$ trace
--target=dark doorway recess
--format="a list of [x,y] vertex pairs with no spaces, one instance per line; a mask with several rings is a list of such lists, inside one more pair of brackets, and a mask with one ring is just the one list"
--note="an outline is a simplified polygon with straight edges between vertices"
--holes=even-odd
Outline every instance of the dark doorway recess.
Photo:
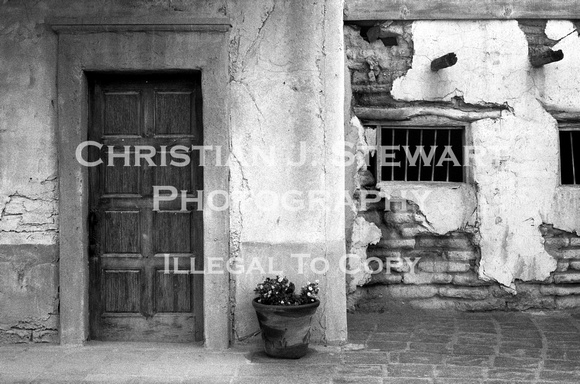
[[[154,212],[153,186],[170,186],[194,196],[203,188],[203,171],[199,163],[199,156],[192,156],[190,151],[179,151],[192,159],[186,167],[179,158],[174,166],[168,153],[176,146],[190,147],[203,145],[201,75],[199,71],[174,73],[87,73],[89,88],[89,139],[104,145],[99,149],[95,146],[89,147],[88,161],[103,160],[101,165],[89,167],[89,267],[90,273],[89,306],[91,339],[173,342],[203,341],[203,275],[187,273],[191,270],[203,270],[203,225],[202,212],[193,206],[181,212],[180,198],[162,205]],[[178,267],[179,273],[175,273],[174,262]]]

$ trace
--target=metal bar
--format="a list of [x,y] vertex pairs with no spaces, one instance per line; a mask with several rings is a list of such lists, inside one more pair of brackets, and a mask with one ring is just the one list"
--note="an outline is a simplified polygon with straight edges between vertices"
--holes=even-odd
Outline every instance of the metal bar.
[[[395,164],[394,166],[395,161],[392,161],[391,163],[392,168],[391,173],[391,181],[394,181],[395,175],[394,176],[395,168]],[[392,139],[391,146],[394,146],[395,140],[395,129],[393,128],[391,128],[392,132]]]
[[[433,163],[431,164],[432,168],[431,179],[430,181],[435,181],[434,178],[435,168],[435,164]],[[434,132],[434,144],[436,151],[437,149],[437,129],[435,129]]]
[[573,131],[570,131],[570,138],[571,156],[572,172],[573,180],[573,184],[576,185],[575,165],[574,147],[573,142]]
[[423,150],[422,145],[423,147],[423,129],[421,129],[420,132],[419,150],[418,169],[418,180],[416,181],[421,181],[421,166],[422,156],[421,151]]
[[[408,181],[408,159],[406,159],[405,163],[404,161],[405,172],[404,177],[404,181]],[[409,145],[409,130],[407,129],[404,131],[406,132],[405,145],[408,149]]]
[[[381,155],[380,156],[382,145],[382,131],[381,126],[377,123],[374,124],[376,134],[375,143],[375,159],[374,164],[376,164],[376,168],[375,170],[377,183],[378,182],[382,181],[382,168],[383,164],[382,164],[380,159]],[[369,152],[369,162],[371,155]],[[366,142],[366,137],[365,140]]]
[[[449,182],[450,166],[449,160],[448,162],[447,160],[446,169],[446,181]],[[448,130],[448,143],[447,143],[449,148],[451,148],[451,132],[452,131]]]

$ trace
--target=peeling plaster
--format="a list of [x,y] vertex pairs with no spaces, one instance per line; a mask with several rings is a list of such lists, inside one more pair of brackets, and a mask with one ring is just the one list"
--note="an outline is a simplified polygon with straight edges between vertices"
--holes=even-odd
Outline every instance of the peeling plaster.
[[425,226],[426,232],[441,235],[456,231],[471,231],[470,227],[476,226],[476,217],[477,199],[475,189],[472,185],[455,183],[427,184],[403,182],[382,182],[377,185],[380,189],[382,195],[388,200],[398,201],[403,200],[411,201],[418,205],[426,220]]
[[356,254],[358,258],[349,257],[349,270],[357,271],[359,272],[349,275],[348,288],[348,292],[351,293],[355,291],[357,286],[361,286],[367,283],[371,280],[371,273],[366,271],[363,264],[367,258],[367,248],[369,244],[377,244],[381,238],[381,231],[374,223],[370,223],[360,216],[354,219],[351,242],[350,254]]
[[534,72],[534,77],[539,89],[539,96],[542,103],[552,109],[564,111],[580,111],[580,90],[578,86],[580,83],[580,40],[578,36],[578,32],[574,32],[575,26],[571,21],[549,21],[546,26],[546,33],[551,39],[560,40],[552,49],[557,50],[562,50],[564,53],[564,58],[560,61],[547,65],[540,71]]
[[[514,21],[419,21],[413,23],[413,34],[415,51],[411,70],[404,76],[394,81],[392,92],[394,98],[402,100],[440,100],[449,101],[455,96],[462,96],[466,103],[502,103],[519,98],[531,88],[532,84],[528,76],[529,66],[527,56],[527,41],[516,20]],[[458,60],[456,65],[437,72],[430,71],[431,60],[450,52],[456,53]]]
[[[475,147],[494,149],[492,153],[476,153],[474,170],[475,180],[478,185],[481,259],[479,273],[480,277],[487,280],[495,280],[505,286],[515,289],[514,278],[526,281],[544,281],[556,267],[556,261],[544,250],[542,237],[539,228],[543,221],[543,216],[550,210],[554,192],[558,183],[558,166],[557,129],[554,120],[543,110],[535,99],[531,99],[529,104],[519,103],[514,104],[516,116],[490,121],[486,119],[473,124],[473,138]],[[529,111],[537,111],[535,116],[518,116],[520,111],[524,114]]]
[[58,230],[57,221],[57,202],[55,194],[56,182],[54,177],[50,177],[36,185],[35,190],[29,191],[27,195],[16,191],[3,197],[2,199],[3,203],[0,207],[0,244],[55,244]]
[[[514,280],[544,281],[556,267],[556,262],[544,249],[539,226],[544,222],[554,223],[558,227],[570,229],[578,224],[578,219],[570,217],[577,214],[577,200],[572,199],[569,191],[558,187],[558,133],[556,123],[537,99],[560,108],[580,108],[578,62],[577,57],[580,47],[576,33],[564,38],[553,49],[565,49],[565,60],[539,69],[532,69],[528,61],[527,39],[515,21],[419,21],[412,24],[415,52],[412,69],[393,83],[392,95],[399,100],[450,101],[455,95],[461,95],[467,103],[508,103],[513,111],[496,119],[484,119],[473,122],[470,129],[475,150],[473,169],[474,182],[477,186],[476,195],[481,255],[479,274],[484,280],[495,280],[513,292],[515,288]],[[449,52],[456,52],[459,62],[454,66],[434,73],[429,70],[431,60]],[[573,30],[573,24],[568,22],[548,22],[546,29],[549,38],[558,39]],[[428,220],[438,222],[430,211],[431,205],[420,205]],[[435,202],[435,209],[443,202]]]

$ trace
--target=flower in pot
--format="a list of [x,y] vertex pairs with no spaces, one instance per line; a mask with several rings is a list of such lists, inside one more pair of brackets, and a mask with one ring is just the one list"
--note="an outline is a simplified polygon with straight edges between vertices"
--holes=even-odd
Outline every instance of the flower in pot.
[[307,354],[312,319],[320,302],[317,297],[319,291],[318,280],[313,283],[308,282],[299,292],[295,292],[295,285],[285,277],[276,276],[276,278],[266,278],[262,283],[258,284],[255,290],[258,296],[252,302],[258,318],[266,354],[272,357],[283,358],[299,358]]

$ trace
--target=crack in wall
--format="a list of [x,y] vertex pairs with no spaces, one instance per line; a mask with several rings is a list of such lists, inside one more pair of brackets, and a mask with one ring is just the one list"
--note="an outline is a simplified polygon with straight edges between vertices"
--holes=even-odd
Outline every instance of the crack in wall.
[[[246,67],[246,60],[249,54],[253,52],[258,45],[263,36],[263,31],[265,27],[267,22],[274,11],[276,7],[276,1],[273,1],[271,7],[267,10],[265,12],[261,20],[261,24],[258,26],[256,34],[254,38],[249,45],[244,54],[241,61],[241,72],[243,73]],[[239,36],[238,38],[238,49],[239,47]]]
[[[410,120],[421,107],[428,112],[447,110],[471,110],[477,117],[471,128],[478,148],[500,148],[506,144],[512,154],[492,163],[493,170],[486,171],[491,154],[484,157],[477,155],[475,166],[486,170],[475,171],[475,207],[469,213],[471,220],[459,229],[476,233],[475,241],[487,250],[480,276],[499,281],[510,290],[515,289],[514,280],[542,279],[553,264],[548,255],[533,247],[535,237],[530,234],[530,241],[521,241],[513,232],[525,237],[529,231],[520,232],[520,227],[535,227],[525,221],[518,225],[512,208],[498,213],[488,208],[483,216],[481,210],[489,206],[518,205],[507,202],[513,194],[511,180],[533,180],[521,166],[529,159],[523,143],[536,144],[531,141],[532,134],[522,130],[524,124],[530,124],[539,131],[534,137],[540,137],[540,123],[552,128],[543,109],[531,99],[540,86],[536,81],[539,72],[528,67],[527,47],[523,33],[514,30],[515,22],[484,22],[462,21],[453,23],[439,22],[413,22],[413,65],[405,74],[394,81],[392,86],[372,83],[373,78],[364,78],[364,72],[373,69],[367,57],[375,64],[372,51],[364,51],[357,56],[356,46],[349,55],[349,67],[353,73],[352,79],[353,101],[356,113],[369,120]],[[444,52],[456,52],[459,58],[458,65],[434,74],[428,68],[430,61]],[[503,251],[490,253],[489,245],[497,243],[494,226],[486,222],[503,217],[502,231],[509,231],[509,237],[504,232]],[[554,45],[558,40],[550,40],[544,32],[546,21],[535,27],[536,43]],[[542,203],[548,195],[540,191],[534,194],[521,192],[520,196],[534,201],[547,209]],[[505,269],[514,268],[512,280],[507,275],[499,277],[493,262],[503,263]],[[347,49],[358,44],[364,45],[346,27]],[[553,152],[551,147],[542,152],[542,163],[550,164],[548,157]],[[551,185],[550,168],[545,168],[545,185]],[[498,147],[497,139],[489,140],[488,130],[502,137]],[[464,121],[468,113],[460,116],[445,114],[450,118]],[[507,41],[503,37],[508,29],[516,39]],[[552,145],[553,130],[545,128],[549,133],[547,144]],[[518,256],[514,262],[511,257],[517,254],[529,254],[529,260]],[[537,224],[538,217],[530,212],[526,218],[532,217]],[[498,174],[501,180],[487,174]],[[551,33],[557,35],[555,26]],[[394,58],[402,63],[403,58]],[[390,113],[389,108],[399,114]],[[406,115],[401,112],[407,107]],[[558,36],[562,41],[563,32]]]

